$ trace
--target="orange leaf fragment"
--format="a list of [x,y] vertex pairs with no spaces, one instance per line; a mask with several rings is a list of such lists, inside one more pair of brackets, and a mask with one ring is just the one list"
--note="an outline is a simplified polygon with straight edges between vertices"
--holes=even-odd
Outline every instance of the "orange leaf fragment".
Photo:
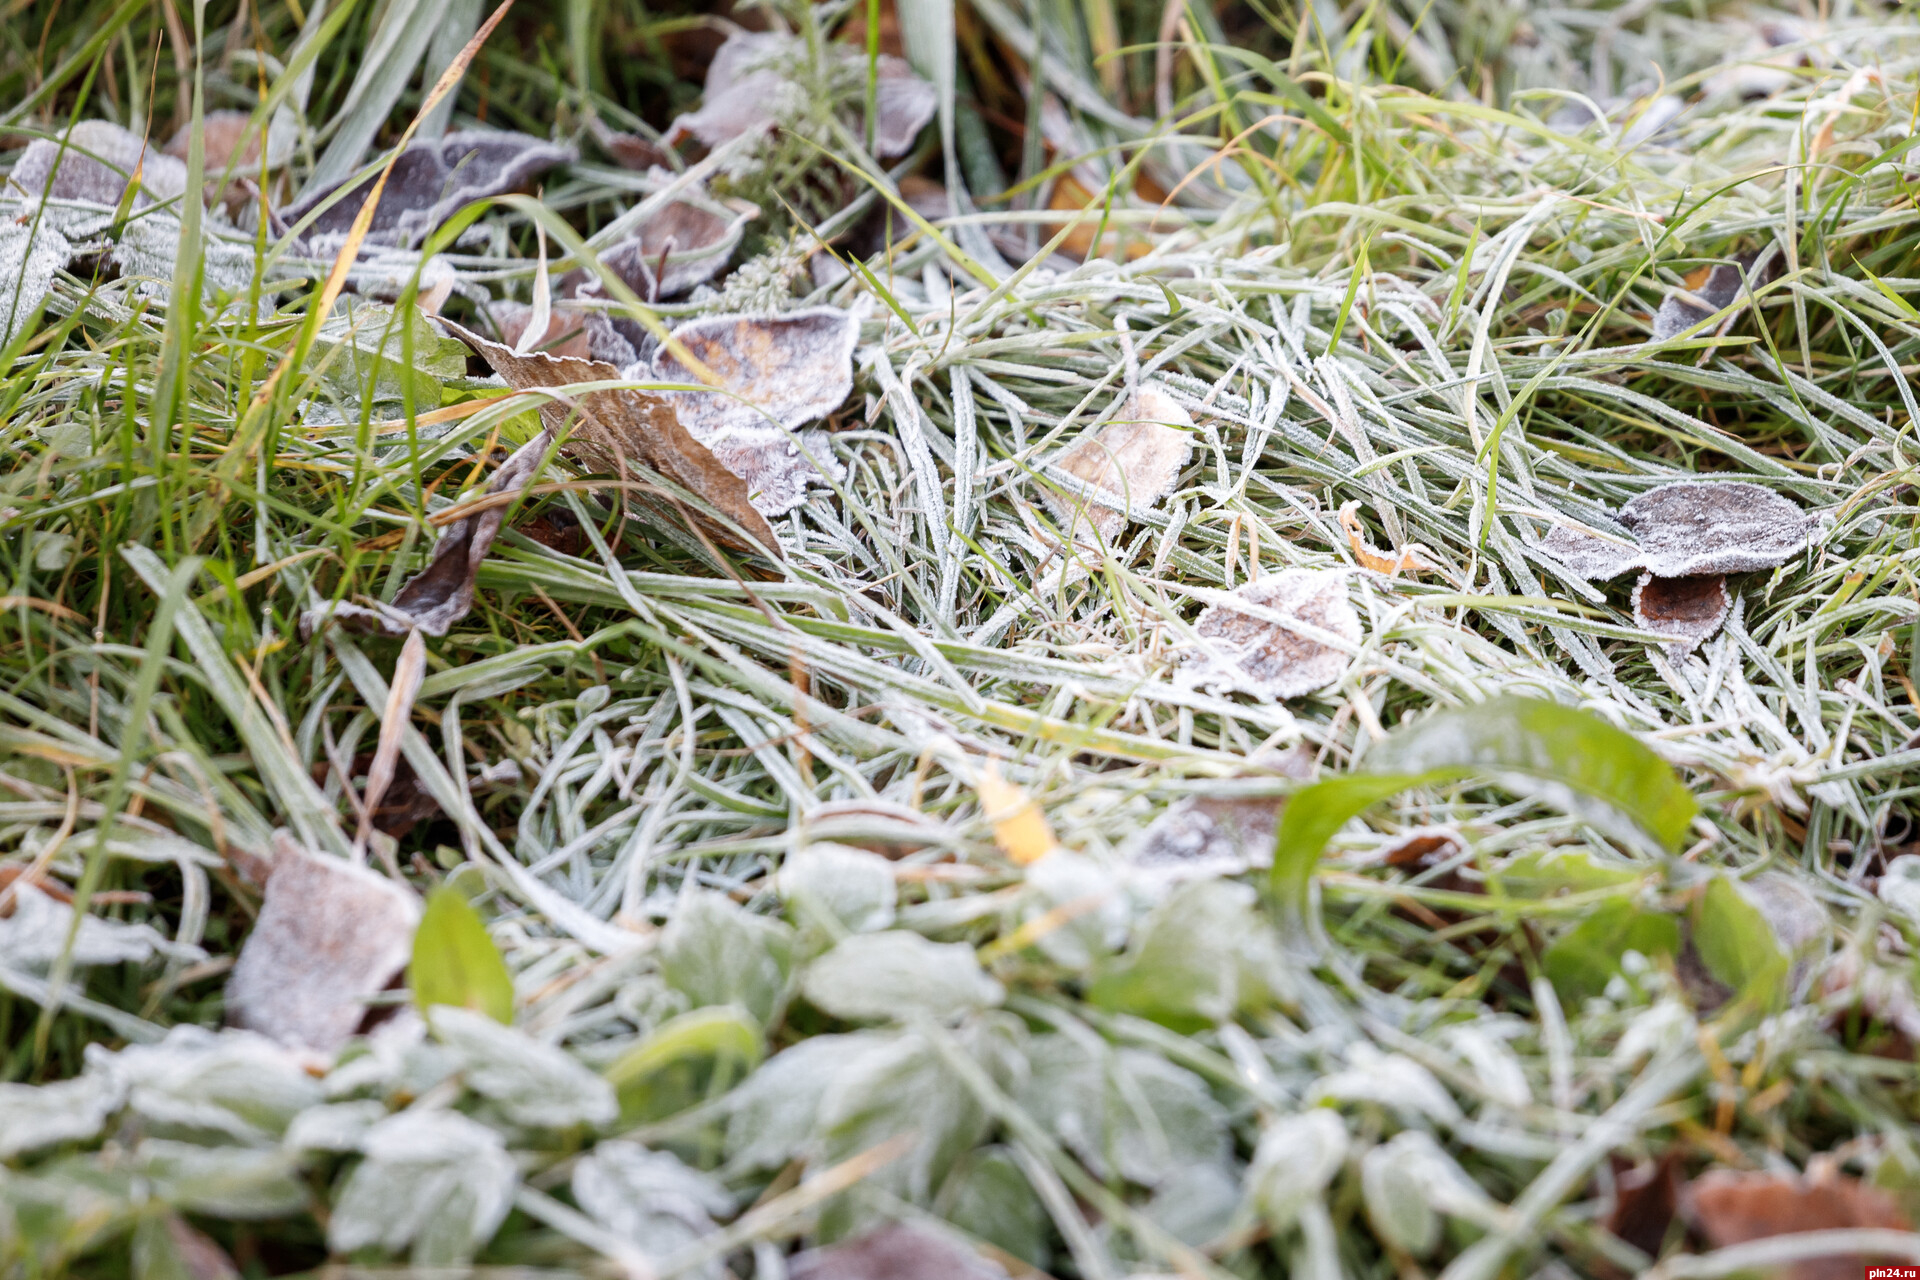
[[976,788],[985,814],[993,826],[996,843],[1014,864],[1025,866],[1037,861],[1055,848],[1057,842],[1041,809],[1019,786],[1002,779],[996,762],[988,760]]

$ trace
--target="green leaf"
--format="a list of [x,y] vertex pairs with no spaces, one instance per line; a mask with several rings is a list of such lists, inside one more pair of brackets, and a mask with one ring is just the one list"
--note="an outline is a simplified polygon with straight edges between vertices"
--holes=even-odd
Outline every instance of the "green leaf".
[[1270,881],[1276,899],[1298,911],[1305,911],[1308,884],[1320,855],[1333,835],[1348,821],[1376,803],[1426,781],[1442,781],[1447,774],[1433,776],[1354,774],[1328,780],[1308,787],[1293,795],[1283,808],[1276,836],[1276,846]]
[[670,1019],[602,1071],[618,1095],[623,1122],[638,1123],[672,1114],[750,1072],[762,1060],[764,1044],[759,1024],[742,1010],[732,1006],[700,1008]]
[[1790,961],[1763,913],[1745,897],[1736,881],[1726,876],[1715,877],[1696,901],[1693,912],[1693,944],[1712,978],[1736,992],[1740,1001],[1766,1009],[1776,1009],[1784,1003]]
[[1644,743],[1593,714],[1543,699],[1505,695],[1477,705],[1438,712],[1389,737],[1369,757],[1369,767],[1380,772],[1417,773],[1438,770],[1493,776],[1509,789],[1537,796],[1581,817],[1623,843],[1642,843],[1641,831],[1668,850],[1677,852],[1697,811],[1697,803],[1669,766]]
[[1255,974],[1247,972],[1255,958],[1252,945],[1264,934],[1252,910],[1254,894],[1243,886],[1225,881],[1200,880],[1183,887],[1152,911],[1140,927],[1133,948],[1108,964],[1087,990],[1087,1000],[1100,1008],[1143,1017],[1187,1034],[1228,1020],[1259,991]]
[[430,895],[415,935],[409,976],[416,1003],[423,1011],[439,1004],[479,1011],[503,1023],[512,1022],[514,997],[512,981],[504,960],[477,913],[456,889],[442,886]]
[[1289,799],[1279,823],[1271,881],[1276,898],[1294,911],[1304,911],[1311,873],[1327,841],[1345,823],[1375,803],[1412,787],[1485,774],[1508,789],[1534,796],[1574,814],[1621,842],[1645,846],[1650,836],[1657,846],[1676,852],[1697,811],[1697,802],[1666,763],[1643,743],[1592,714],[1542,699],[1505,696],[1472,706],[1441,711],[1393,734],[1368,756],[1369,772],[1332,779],[1304,789]]
[[1615,900],[1602,906],[1552,943],[1544,953],[1543,964],[1547,977],[1564,1003],[1570,1004],[1602,993],[1610,980],[1620,972],[1620,958],[1630,950],[1651,958],[1676,955],[1681,945],[1679,922],[1674,916],[1643,909],[1631,901]]
[[736,1005],[768,1025],[784,999],[791,967],[793,931],[784,924],[746,911],[721,894],[701,891],[683,899],[661,937],[658,953],[662,978],[695,1006]]

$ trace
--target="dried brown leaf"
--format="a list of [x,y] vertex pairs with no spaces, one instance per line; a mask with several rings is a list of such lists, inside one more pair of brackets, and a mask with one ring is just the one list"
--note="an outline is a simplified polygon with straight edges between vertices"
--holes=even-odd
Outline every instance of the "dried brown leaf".
[[[650,301],[674,296],[710,279],[724,267],[739,244],[747,224],[759,216],[759,208],[741,200],[721,205],[696,192],[693,197],[674,200],[642,223],[630,236],[600,254],[601,263],[615,272],[637,296]],[[600,292],[598,280],[589,283],[583,292],[592,295]]]
[[828,1247],[801,1252],[786,1262],[789,1280],[1005,1280],[1006,1271],[948,1237],[916,1225],[892,1224]]
[[[674,400],[660,394],[620,388],[581,392],[543,406],[541,413],[551,439],[566,429],[562,449],[596,471],[619,474],[636,466],[647,468],[705,502],[739,530],[689,511],[717,538],[735,546],[751,546],[778,554],[778,544],[764,516],[753,505],[746,482],[727,467],[679,421]],[[511,349],[448,322],[447,328],[482,354],[497,373],[517,390],[551,388],[560,391],[583,383],[622,380],[621,370],[600,362],[538,353],[517,356]],[[504,508],[492,508],[494,530]],[[470,601],[472,573],[465,580]]]
[[60,142],[41,138],[30,143],[12,169],[7,181],[31,194],[54,199],[83,201],[110,207],[117,206],[137,169],[142,189],[134,197],[135,208],[184,196],[187,180],[186,166],[122,127],[102,119],[79,122],[67,133],[64,149]]
[[[587,359],[591,358],[591,344],[584,317],[576,312],[551,312],[544,336],[532,344],[533,349],[559,356]],[[487,310],[502,343],[510,348],[518,348],[534,315],[534,307],[519,302],[499,301],[488,305]]]
[[1241,874],[1256,867],[1270,865],[1282,798],[1278,797],[1201,797],[1186,798],[1172,805],[1146,829],[1130,856],[1134,865],[1147,873],[1174,880]]
[[1190,686],[1283,699],[1304,696],[1327,686],[1345,673],[1350,655],[1337,648],[1238,606],[1254,606],[1356,644],[1362,636],[1360,618],[1347,598],[1347,574],[1294,567],[1244,584],[1232,593],[1233,602],[1210,605],[1195,623],[1200,642],[1179,679]]
[[1139,387],[1122,417],[1083,434],[1056,457],[1055,465],[1105,494],[1124,499],[1124,506],[1114,506],[1093,497],[1075,493],[1043,491],[1044,500],[1057,519],[1071,522],[1076,536],[1084,524],[1105,543],[1116,539],[1127,522],[1127,512],[1147,512],[1173,489],[1190,456],[1194,423],[1187,411],[1164,390],[1150,384]]
[[422,633],[416,629],[409,632],[396,663],[386,703],[382,711],[376,749],[367,777],[361,820],[354,844],[355,856],[361,855],[371,831],[375,809],[381,804],[394,777],[405,733],[410,723],[413,704],[426,674],[426,649]]
[[1724,575],[1716,574],[1666,578],[1643,571],[1633,590],[1631,599],[1635,622],[1644,629],[1670,638],[1669,650],[1681,655],[1691,651],[1717,631],[1731,609],[1731,598]]
[[1539,548],[1581,577],[1609,580],[1635,567],[1665,578],[1745,572],[1776,567],[1805,548],[1814,529],[1814,519],[1790,499],[1760,486],[1741,482],[1679,481],[1639,494],[1623,506],[1617,520],[1638,542],[1612,542],[1556,525]]
[[230,1021],[286,1043],[331,1053],[355,1034],[366,1013],[366,1002],[389,984],[407,962],[420,909],[412,895],[395,882],[344,859],[308,851],[282,830],[274,837],[275,857],[260,916],[242,948],[227,985],[226,1000]]
[[[676,118],[663,139],[669,146],[687,136],[710,148],[747,134],[765,131],[784,118],[795,116],[804,108],[807,90],[792,77],[797,65],[809,55],[803,39],[775,33],[736,32],[720,47],[708,69],[700,109]],[[882,160],[906,153],[939,106],[934,86],[919,78],[904,59],[882,54],[877,63],[874,152]],[[827,52],[842,75],[864,74],[865,53],[836,44]],[[864,121],[847,121],[857,136],[864,136]]]
[[[754,507],[769,516],[782,514],[803,502],[807,486],[821,479],[820,465],[839,478],[824,432],[791,433],[840,407],[853,388],[852,354],[859,335],[859,319],[849,312],[823,307],[769,317],[713,316],[678,327],[671,337],[719,379],[724,390],[663,392],[688,432],[746,484]],[[656,381],[684,384],[698,383],[694,374],[665,345],[653,356],[652,369]]]
[[[1686,1185],[1680,1203],[1690,1223],[1716,1248],[1771,1237],[1811,1231],[1850,1228],[1913,1229],[1891,1195],[1851,1177],[1835,1173],[1802,1177],[1764,1172],[1742,1172],[1722,1168],[1710,1170]],[[1798,1262],[1784,1272],[1795,1280],[1858,1280],[1867,1260],[1857,1256],[1834,1256]]]
[[1679,1149],[1671,1149],[1658,1160],[1631,1166],[1616,1156],[1613,1160],[1614,1200],[1603,1224],[1608,1231],[1652,1258],[1658,1258],[1677,1209],[1681,1192]]
[[1385,865],[1404,868],[1430,868],[1453,857],[1465,847],[1460,833],[1450,828],[1442,827],[1421,827],[1405,833],[1381,849],[1380,859]]
[[[502,131],[475,130],[450,133],[439,139],[413,142],[396,160],[364,242],[368,245],[410,247],[418,244],[467,203],[521,189],[547,170],[578,158],[574,149],[522,134]],[[369,176],[315,217],[304,233],[310,248],[317,252],[343,243],[375,178]],[[287,222],[297,222],[339,191],[337,187],[308,194],[283,212]]]

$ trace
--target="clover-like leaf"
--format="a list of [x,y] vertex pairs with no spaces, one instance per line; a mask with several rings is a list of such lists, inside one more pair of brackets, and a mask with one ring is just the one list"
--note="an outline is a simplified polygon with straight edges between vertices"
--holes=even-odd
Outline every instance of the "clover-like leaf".
[[466,1261],[492,1236],[510,1208],[519,1173],[499,1133],[457,1112],[410,1109],[372,1126],[362,1142],[365,1159],[349,1176],[335,1204],[328,1226],[328,1243],[342,1254],[373,1245],[393,1253],[410,1247],[414,1264],[448,1266]]

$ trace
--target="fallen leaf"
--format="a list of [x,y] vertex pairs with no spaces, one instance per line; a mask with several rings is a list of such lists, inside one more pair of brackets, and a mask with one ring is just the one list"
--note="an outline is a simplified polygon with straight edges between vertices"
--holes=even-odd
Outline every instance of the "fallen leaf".
[[353,1036],[366,1016],[366,1001],[385,988],[407,963],[421,909],[409,892],[391,880],[341,858],[308,851],[283,831],[274,834],[275,855],[260,916],[242,947],[225,992],[231,1022],[289,1044],[331,1053]]
[[1643,571],[1632,592],[1631,601],[1636,625],[1670,638],[1669,652],[1681,655],[1692,651],[1717,631],[1732,607],[1725,576],[1717,574],[1662,578]]
[[1603,1226],[1616,1237],[1632,1245],[1651,1258],[1658,1258],[1678,1206],[1681,1189],[1679,1150],[1671,1149],[1658,1159],[1632,1166],[1617,1156],[1612,1157],[1614,1191],[1613,1204],[1603,1221]]
[[1677,336],[1739,300],[1745,284],[1757,289],[1778,273],[1777,256],[1770,254],[1758,271],[1753,270],[1760,256],[1756,251],[1739,255],[1735,262],[1716,263],[1687,278],[1685,291],[1676,291],[1665,299],[1652,320],[1653,340],[1663,341]]
[[1200,797],[1189,797],[1170,806],[1146,828],[1130,855],[1134,866],[1157,877],[1172,880],[1238,875],[1256,867],[1270,865],[1282,799],[1278,797]]
[[[259,133],[250,129],[251,113],[238,110],[216,110],[205,114],[203,121],[204,172],[208,181],[215,181],[232,166],[235,177],[221,197],[230,214],[236,212],[250,194],[244,183],[257,175],[261,153]],[[190,124],[178,130],[165,149],[165,154],[183,162],[187,161],[194,127]]]
[[1191,454],[1194,423],[1188,412],[1163,389],[1150,384],[1139,387],[1121,418],[1083,434],[1057,456],[1053,464],[1105,494],[1122,498],[1123,506],[1114,506],[1084,494],[1044,491],[1044,500],[1057,518],[1072,521],[1075,533],[1083,522],[1105,543],[1114,540],[1125,526],[1128,512],[1146,512],[1172,491]]
[[1451,828],[1437,827],[1423,827],[1404,833],[1381,850],[1380,859],[1385,865],[1396,867],[1426,869],[1452,858],[1465,847],[1459,833]]
[[636,133],[610,132],[599,138],[601,144],[614,159],[624,167],[641,172],[655,168],[669,166],[670,150],[657,141]]
[[[630,236],[599,254],[601,263],[615,272],[638,297],[648,301],[672,297],[712,278],[725,266],[739,244],[747,224],[760,216],[758,207],[741,200],[722,204],[697,191],[671,202],[640,224]],[[587,283],[582,293],[591,296],[601,292],[598,279]]]
[[49,225],[33,225],[0,221],[0,347],[4,347],[36,317],[50,292],[54,276],[72,260],[72,245],[62,233]]
[[1345,572],[1292,568],[1244,584],[1232,593],[1233,600],[1209,606],[1195,623],[1200,642],[1190,653],[1179,681],[1188,686],[1281,699],[1303,696],[1329,685],[1346,671],[1349,654],[1238,606],[1247,605],[1276,613],[1358,645],[1362,634],[1359,617],[1347,597]]
[[1372,547],[1358,518],[1359,500],[1353,500],[1343,505],[1338,511],[1338,519],[1348,538],[1352,553],[1364,568],[1393,577],[1403,571],[1411,573],[1438,571],[1423,557],[1423,553],[1430,554],[1429,549],[1420,544],[1411,544],[1390,556],[1381,553]]
[[354,857],[362,857],[372,828],[374,811],[381,803],[394,777],[405,734],[410,725],[413,704],[426,673],[426,648],[422,633],[416,629],[408,633],[394,668],[387,699],[380,717],[380,727],[375,754],[367,776],[362,815],[353,845]]
[[1663,485],[1634,497],[1622,507],[1618,521],[1638,542],[1604,540],[1557,525],[1538,547],[1582,578],[1610,579],[1637,567],[1664,578],[1745,572],[1776,567],[1806,547],[1816,522],[1789,498],[1757,485],[1739,482],[1681,481]]
[[1030,865],[1053,850],[1057,842],[1041,809],[1019,786],[1003,779],[996,762],[990,759],[982,770],[976,786],[983,812],[993,827],[996,844],[1017,865]]
[[[710,149],[747,134],[767,131],[778,122],[804,114],[810,90],[795,78],[809,54],[804,39],[775,33],[735,32],[719,49],[707,71],[701,108],[676,118],[662,141],[670,146],[689,136]],[[919,78],[905,60],[882,54],[876,67],[874,153],[883,160],[906,153],[938,109],[935,86]],[[837,80],[856,111],[864,115],[864,87],[867,62],[864,52],[836,44],[827,51],[825,74]],[[845,121],[856,137],[864,137],[864,119],[850,118]]]
[[[544,336],[532,344],[533,349],[554,355],[583,359],[591,359],[591,345],[584,318],[578,312],[551,312]],[[534,308],[527,304],[510,301],[497,301],[485,308],[503,345],[517,349],[534,315]]]
[[88,120],[73,125],[64,142],[40,138],[29,144],[14,166],[7,181],[31,194],[51,199],[81,201],[110,208],[117,207],[137,169],[141,184],[133,203],[136,208],[180,198],[186,192],[187,172],[185,164],[151,146],[142,137],[106,120]]
[[[475,130],[450,133],[439,139],[416,141],[396,160],[365,240],[367,246],[414,247],[468,202],[525,188],[544,171],[577,159],[574,149],[522,134],[502,131]],[[370,175],[318,214],[303,233],[310,251],[321,253],[342,243],[377,177]],[[287,222],[298,223],[341,189],[334,187],[306,195],[282,212]]]
[[[736,546],[754,546],[777,554],[778,544],[764,516],[752,504],[747,484],[719,460],[677,417],[675,400],[661,394],[621,388],[585,392],[543,405],[541,413],[547,429],[536,443],[549,442],[566,427],[563,449],[593,469],[619,475],[630,463],[646,467],[703,500],[740,528],[740,533],[712,520],[704,523],[716,537]],[[584,382],[621,381],[622,371],[604,363],[536,352],[524,356],[449,322],[446,327],[476,349],[515,390],[546,388],[561,390]],[[504,508],[496,507],[473,520],[493,519],[493,529],[485,533],[489,545]],[[475,568],[485,549],[476,540],[477,552],[468,557]],[[465,574],[466,598],[470,603],[472,572]],[[444,547],[459,526],[452,526],[441,540]],[[517,460],[534,448],[531,444],[513,456]],[[501,490],[502,479],[497,475],[493,491]]]
[[[1797,1176],[1716,1168],[1691,1181],[1681,1192],[1681,1207],[1691,1224],[1716,1248],[1772,1237],[1810,1231],[1852,1228],[1913,1229],[1890,1194],[1853,1178],[1829,1171],[1822,1176]],[[1868,1259],[1851,1255],[1837,1255],[1801,1261],[1784,1270],[1794,1280],[1858,1280]]]
[[788,1280],[1005,1280],[1006,1271],[950,1238],[923,1226],[895,1223],[828,1247],[804,1251],[786,1261]]
[[[846,311],[823,306],[766,318],[726,315],[698,319],[673,330],[671,337],[720,380],[722,391],[663,391],[685,429],[730,471],[746,482],[753,506],[768,517],[783,514],[803,502],[807,486],[821,479],[823,464],[835,480],[842,476],[823,432],[791,433],[839,407],[853,390],[852,354],[859,335],[859,318]],[[652,359],[653,378],[665,383],[696,384],[701,380],[664,344]]]

